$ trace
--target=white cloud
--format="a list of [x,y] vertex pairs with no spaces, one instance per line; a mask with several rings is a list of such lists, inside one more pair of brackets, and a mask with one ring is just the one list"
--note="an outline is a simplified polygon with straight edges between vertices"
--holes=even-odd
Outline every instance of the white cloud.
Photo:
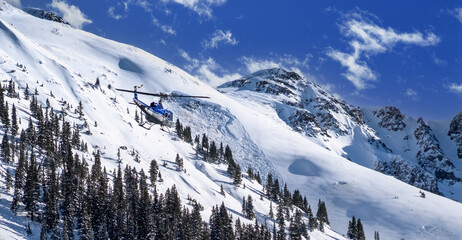
[[462,8],[457,8],[453,11],[453,15],[462,23]]
[[415,101],[419,100],[418,99],[418,93],[414,90],[410,88],[408,88],[405,93],[405,95]]
[[152,5],[153,4],[146,0],[127,0],[121,3],[118,3],[119,6],[122,5],[124,10],[124,15],[119,15],[115,14],[115,7],[110,7],[108,11],[109,15],[113,18],[117,20],[127,17],[131,6],[136,6],[142,8],[146,13],[150,14],[150,16],[152,20],[153,25],[159,28],[164,32],[172,35],[176,35],[176,31],[170,26],[161,23],[159,19],[155,17],[152,8],[151,9]]
[[179,52],[182,57],[186,60],[188,64],[184,66],[187,70],[191,72],[195,69],[198,68],[199,64],[199,60],[194,58],[190,57],[188,53],[181,49],[180,48]]
[[63,15],[63,19],[68,22],[73,26],[79,28],[86,24],[92,23],[92,20],[88,19],[86,15],[81,12],[79,8],[74,5],[69,5],[67,2],[59,0],[53,0],[50,6],[56,9]]
[[117,14],[115,13],[115,9],[114,7],[110,7],[108,10],[108,12],[109,16],[110,16],[116,20],[118,20],[122,18],[123,18],[123,16],[119,14]]
[[227,2],[225,1],[227,0],[161,0],[165,3],[174,3],[179,4],[195,12],[199,15],[201,16],[212,17],[212,7],[214,6],[218,6],[222,5]]
[[159,20],[157,18],[153,17],[152,17],[152,21],[154,25],[158,27],[164,32],[172,35],[176,35],[176,31],[171,27],[167,25],[161,24]]
[[122,4],[126,13],[129,11],[129,7],[132,6],[137,6],[144,9],[147,12],[152,12],[151,6],[153,5],[148,1],[146,0],[123,0],[123,2],[122,3],[118,3],[117,5],[121,5]]
[[327,55],[338,62],[343,66],[347,68],[347,72],[343,74],[348,80],[352,82],[357,89],[361,90],[369,86],[369,82],[377,80],[377,75],[367,64],[363,59],[381,53],[389,51],[398,43],[414,45],[425,47],[437,45],[440,40],[435,34],[430,32],[424,35],[420,32],[406,33],[400,33],[390,27],[383,28],[375,24],[371,21],[365,18],[359,13],[355,13],[346,16],[345,21],[341,24],[340,29],[343,35],[349,39],[349,44],[353,51],[349,53],[342,52],[331,48],[327,50]]
[[238,42],[234,37],[233,39],[232,34],[230,30],[228,30],[224,32],[221,30],[217,30],[211,35],[210,39],[206,40],[203,41],[203,47],[207,49],[212,48],[217,48],[219,44],[230,45],[234,45],[238,44]]
[[[262,59],[263,58],[248,57],[244,57],[246,56],[240,58],[240,62],[245,65],[248,73],[253,73],[260,70],[272,68],[283,68],[295,72],[302,73],[301,69],[309,69],[308,63],[312,56],[308,53],[303,60],[301,60],[289,54],[286,54],[281,56],[275,56],[275,55]],[[305,75],[307,74],[302,74]]]
[[434,53],[432,57],[435,64],[440,66],[443,67],[448,65],[446,64],[448,64],[446,60],[436,57],[436,56]]
[[457,93],[462,94],[462,83],[459,84],[453,83],[449,85],[449,89],[453,92]]
[[18,8],[21,8],[21,0],[6,0],[6,2]]
[[210,85],[215,87],[220,85],[226,82],[238,79],[242,77],[241,75],[237,74],[230,74],[226,71],[218,64],[216,63],[214,59],[210,58],[205,59],[201,60],[194,58],[190,57],[188,53],[180,49],[179,52],[182,57],[188,62],[184,67],[191,73],[195,75],[200,79],[206,82]]
[[282,64],[276,62],[271,60],[267,60],[257,59],[250,57],[243,57],[242,56],[241,61],[246,67],[248,72],[251,73],[261,70],[265,69],[274,68],[281,68],[283,67]]

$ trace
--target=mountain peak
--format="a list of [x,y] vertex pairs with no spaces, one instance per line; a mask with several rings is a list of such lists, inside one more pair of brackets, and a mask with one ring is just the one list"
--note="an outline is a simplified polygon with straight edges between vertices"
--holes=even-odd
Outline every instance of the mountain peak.
[[67,25],[71,25],[56,13],[51,11],[50,11],[37,8],[27,8],[23,10],[29,14],[36,17],[47,20],[62,23]]
[[288,71],[284,69],[280,68],[272,68],[268,69],[264,69],[230,82],[225,83],[217,88],[237,87],[239,91],[240,90],[249,90],[259,92],[267,93],[275,95],[284,95],[290,97],[294,97],[298,95],[299,85],[304,78],[297,73]]
[[288,71],[282,68],[268,68],[270,69],[266,69],[258,71],[250,75],[257,76],[272,76],[277,77],[283,79],[288,79],[301,80],[302,78],[298,73],[294,72]]

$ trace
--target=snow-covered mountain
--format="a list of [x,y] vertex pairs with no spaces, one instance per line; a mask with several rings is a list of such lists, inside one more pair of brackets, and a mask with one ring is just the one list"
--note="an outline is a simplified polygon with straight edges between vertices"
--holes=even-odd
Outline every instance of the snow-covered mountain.
[[[213,206],[224,202],[235,218],[241,217],[241,198],[252,195],[258,221],[264,224],[268,217],[270,202],[265,196],[261,198],[263,186],[248,179],[242,180],[246,187],[236,187],[226,172],[226,166],[203,162],[190,145],[178,139],[175,134],[163,131],[158,125],[147,131],[134,120],[135,107],[129,104],[133,96],[115,91],[114,87],[130,89],[135,85],[144,84],[144,91],[177,92],[186,94],[211,96],[209,100],[186,99],[165,101],[163,105],[172,110],[185,126],[192,126],[193,136],[205,134],[216,142],[230,145],[236,162],[244,169],[251,167],[263,176],[271,173],[292,190],[299,189],[313,208],[320,199],[326,202],[331,228],[323,233],[319,231],[310,232],[311,239],[343,239],[352,216],[360,217],[368,239],[378,230],[383,239],[454,239],[462,235],[460,224],[462,217],[461,163],[462,141],[462,114],[443,122],[428,122],[407,117],[394,107],[360,109],[332,96],[312,81],[298,74],[281,69],[264,70],[225,84],[215,89],[177,67],[140,49],[105,39],[58,22],[37,18],[0,0],[0,78],[3,86],[11,79],[22,93],[27,86],[32,91],[37,90],[37,99],[44,107],[48,102],[53,109],[68,111],[67,120],[83,126],[86,121],[90,134],[82,135],[83,140],[88,143],[89,151],[81,153],[91,166],[91,153],[98,150],[102,153],[102,163],[108,170],[117,169],[119,149],[123,163],[147,171],[152,158],[167,165],[160,170],[164,180],[158,187],[161,192],[175,184],[184,203],[191,196],[204,206],[203,219],[208,220]],[[27,238],[24,228],[26,217],[16,217],[8,210],[12,195],[3,191],[1,197],[0,236],[6,238]],[[28,100],[6,97],[7,102],[15,104],[22,127],[26,129],[30,113]],[[186,172],[177,171],[174,163],[177,152],[184,159]],[[79,102],[83,102],[85,121],[73,113]],[[38,238],[38,226],[32,225],[34,234],[28,238]],[[16,166],[3,163],[2,172]],[[419,188],[425,189],[426,198],[420,197]],[[221,185],[227,194],[219,194]],[[137,162],[132,154],[139,156]],[[151,99],[142,97],[147,102]]]

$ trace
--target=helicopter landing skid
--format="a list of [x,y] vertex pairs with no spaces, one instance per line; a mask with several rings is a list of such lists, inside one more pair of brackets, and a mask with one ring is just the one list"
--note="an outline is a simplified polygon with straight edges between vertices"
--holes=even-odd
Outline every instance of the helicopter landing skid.
[[[154,124],[155,126],[155,123],[151,123],[143,122],[145,123],[141,123],[138,125],[148,130],[150,130],[151,129]],[[146,125],[149,125],[147,128]]]

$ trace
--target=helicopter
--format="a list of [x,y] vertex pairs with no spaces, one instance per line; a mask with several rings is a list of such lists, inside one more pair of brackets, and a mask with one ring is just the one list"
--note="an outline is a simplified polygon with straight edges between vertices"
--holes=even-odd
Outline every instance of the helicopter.
[[[198,96],[182,95],[161,93],[157,93],[141,92],[137,90],[144,86],[142,84],[139,86],[134,86],[134,90],[129,90],[116,88],[117,91],[133,93],[134,95],[133,100],[135,105],[145,114],[147,122],[141,123],[139,125],[149,130],[150,130],[153,125],[157,123],[163,126],[171,127],[173,124],[173,112],[163,107],[162,103],[162,99],[173,98],[211,98],[207,96]],[[138,99],[138,94],[153,96],[160,97],[159,102],[153,102],[149,105]],[[145,127],[145,123],[149,123],[149,127]]]

